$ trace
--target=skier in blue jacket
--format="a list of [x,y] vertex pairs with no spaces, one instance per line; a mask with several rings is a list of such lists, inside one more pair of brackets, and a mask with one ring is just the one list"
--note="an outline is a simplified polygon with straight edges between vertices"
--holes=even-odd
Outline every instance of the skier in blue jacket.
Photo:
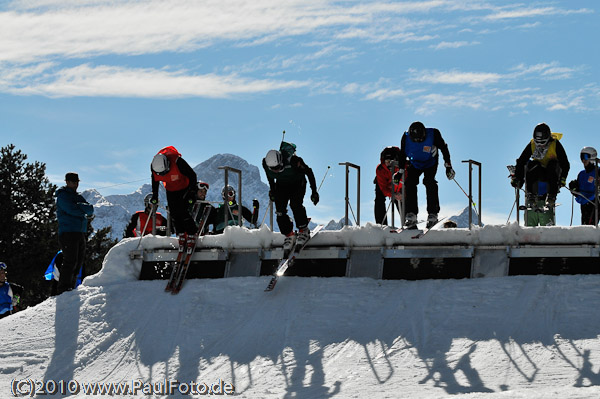
[[597,187],[594,181],[596,177],[596,172],[594,167],[597,156],[597,151],[592,147],[585,147],[580,151],[580,156],[584,169],[580,171],[576,180],[572,180],[569,184],[569,190],[575,194],[575,200],[581,205],[581,221],[582,225],[595,225],[595,194]]
[[79,178],[77,173],[70,172],[65,175],[66,185],[57,190],[56,197],[59,242],[63,253],[63,263],[60,272],[60,279],[58,285],[58,294],[73,289],[75,285],[76,273],[83,265],[85,254],[86,238],[88,217],[93,215],[93,206],[90,204],[76,191],[79,184]]
[[405,183],[406,206],[405,225],[406,229],[416,229],[418,209],[417,194],[417,187],[421,175],[424,174],[423,183],[426,188],[428,217],[427,222],[427,228],[433,227],[438,221],[438,215],[440,208],[437,182],[435,178],[439,161],[439,150],[442,153],[446,170],[446,175],[449,180],[454,179],[455,173],[452,167],[448,147],[438,129],[432,128],[426,128],[422,122],[416,121],[411,124],[408,131],[403,134],[401,141],[400,167],[406,161],[407,169]]
[[7,266],[5,262],[0,262],[0,319],[12,314],[16,309],[21,294],[23,290],[22,286],[13,283],[9,283],[6,276],[7,272]]

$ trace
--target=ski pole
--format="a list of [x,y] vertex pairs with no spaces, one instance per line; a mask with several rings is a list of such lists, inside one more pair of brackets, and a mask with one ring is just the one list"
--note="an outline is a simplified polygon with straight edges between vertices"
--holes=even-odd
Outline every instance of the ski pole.
[[516,201],[514,201],[508,217],[506,224],[509,224],[510,220],[510,218],[517,202],[517,199],[514,200]]
[[465,191],[455,179],[456,178],[451,179],[456,183],[461,190],[470,201],[471,205],[473,208],[473,209],[477,215],[477,216],[481,223],[481,221],[479,215],[477,212],[476,207],[476,205]]
[[140,245],[145,232],[149,222],[151,219],[153,214],[156,210],[157,206],[156,204],[152,204],[151,210],[147,218],[146,222],[142,231],[140,235],[140,239],[139,241],[136,249],[139,248]]
[[269,210],[271,207],[273,202],[271,201],[269,201],[269,203],[266,209],[262,220],[260,226],[262,226],[263,225]]
[[317,192],[319,192],[322,185],[324,181],[327,176],[328,172],[330,168],[330,166],[328,166],[324,176],[317,190]]

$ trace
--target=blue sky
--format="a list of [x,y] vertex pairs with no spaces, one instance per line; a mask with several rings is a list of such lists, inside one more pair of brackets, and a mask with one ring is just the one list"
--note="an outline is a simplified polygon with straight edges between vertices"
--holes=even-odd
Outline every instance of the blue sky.
[[[61,185],[66,170],[80,172],[80,189],[98,188],[102,194],[130,193],[149,180],[148,166],[153,155],[165,145],[175,145],[192,167],[217,153],[233,153],[258,166],[269,149],[278,147],[283,129],[287,140],[297,144],[299,154],[313,169],[319,184],[330,165],[318,206],[307,205],[308,214],[318,221],[337,219],[344,215],[344,170],[340,161],[361,165],[361,222],[373,221],[373,176],[382,147],[399,144],[402,132],[416,119],[441,131],[448,144],[459,184],[468,189],[468,168],[461,160],[473,159],[483,164],[483,221],[489,223],[506,223],[515,196],[507,178],[506,165],[514,162],[532,136],[533,126],[542,121],[565,136],[561,141],[573,165],[568,179],[574,179],[581,166],[579,151],[584,146],[600,147],[597,130],[600,115],[599,50],[600,3],[590,0],[513,2],[507,1],[393,1],[259,0],[247,1],[22,0],[0,2],[0,145],[14,144],[33,160],[45,162],[50,180]],[[468,200],[455,183],[446,179],[441,168],[438,175],[443,216],[467,206]],[[563,190],[559,195],[558,224],[569,225],[572,197]],[[419,185],[420,218],[426,218],[424,187]],[[580,219],[576,204],[574,223]],[[356,202],[354,183],[351,201]]]

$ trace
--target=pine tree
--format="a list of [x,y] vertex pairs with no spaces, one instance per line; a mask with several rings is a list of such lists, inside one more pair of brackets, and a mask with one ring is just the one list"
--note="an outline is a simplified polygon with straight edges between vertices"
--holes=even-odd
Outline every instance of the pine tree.
[[38,162],[26,163],[27,156],[12,145],[0,148],[0,227],[0,259],[9,265],[9,281],[24,285],[25,291],[22,297],[25,305],[37,303],[46,297],[42,277],[48,260],[52,258],[57,249],[57,225],[54,196],[57,187],[50,183],[45,174],[45,164]]

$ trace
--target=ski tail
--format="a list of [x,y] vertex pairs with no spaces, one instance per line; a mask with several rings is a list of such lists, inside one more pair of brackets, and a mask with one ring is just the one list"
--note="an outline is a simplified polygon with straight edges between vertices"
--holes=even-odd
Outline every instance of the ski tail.
[[181,233],[183,234],[178,234],[178,253],[176,261],[173,264],[171,273],[169,279],[165,288],[165,291],[171,291],[173,288],[175,279],[179,271],[185,250],[187,238],[185,233]]
[[271,291],[274,289],[279,277],[283,276],[285,272],[293,263],[297,256],[303,248],[305,248],[308,242],[324,228],[324,225],[319,225],[312,231],[311,231],[309,239],[305,242],[300,247],[296,246],[293,251],[291,251],[287,258],[282,259],[267,286],[264,291],[266,292]]
[[187,252],[185,258],[180,267],[171,291],[172,294],[178,294],[182,287],[188,271],[194,253],[197,245],[198,237],[204,234],[204,229],[209,216],[211,210],[209,206],[206,206],[203,211],[203,213],[198,227],[198,231],[193,236],[189,237],[186,243]]

